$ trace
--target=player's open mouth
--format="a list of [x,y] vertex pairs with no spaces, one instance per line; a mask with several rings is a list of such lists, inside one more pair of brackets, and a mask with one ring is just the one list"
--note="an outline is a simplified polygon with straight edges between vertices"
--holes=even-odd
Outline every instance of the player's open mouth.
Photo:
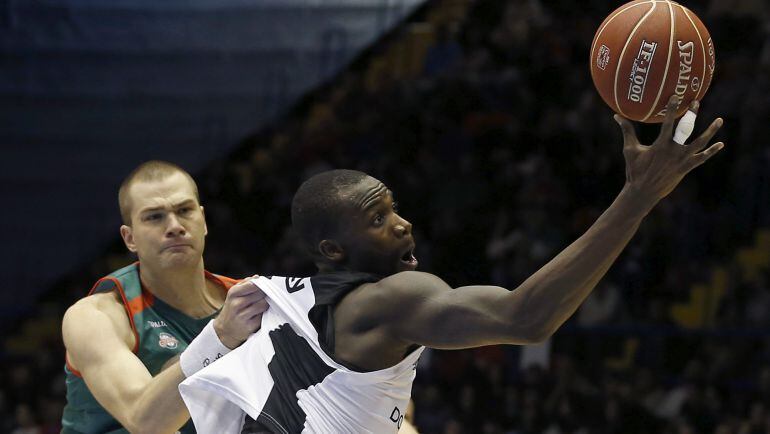
[[414,255],[414,248],[410,248],[401,258],[401,262],[407,265],[411,268],[416,268],[418,262],[415,256]]

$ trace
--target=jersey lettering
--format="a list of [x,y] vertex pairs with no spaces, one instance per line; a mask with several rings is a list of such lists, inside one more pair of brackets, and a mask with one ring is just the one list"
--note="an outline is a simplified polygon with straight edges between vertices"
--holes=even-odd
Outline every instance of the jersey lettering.
[[400,429],[402,425],[404,418],[404,417],[401,413],[400,409],[397,407],[395,407],[390,416],[390,420],[397,424],[397,427]]

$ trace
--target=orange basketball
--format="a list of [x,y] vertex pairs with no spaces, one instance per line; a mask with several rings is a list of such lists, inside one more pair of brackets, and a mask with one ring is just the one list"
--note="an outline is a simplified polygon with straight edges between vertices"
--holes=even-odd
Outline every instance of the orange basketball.
[[591,74],[594,84],[602,98],[614,111],[632,120],[651,123],[663,122],[665,107],[669,96],[676,93],[680,100],[676,116],[683,114],[693,99],[701,100],[709,87],[715,68],[715,51],[709,32],[698,17],[690,10],[676,2],[665,0],[636,0],[623,5],[610,14],[599,27],[592,43],[590,64]]

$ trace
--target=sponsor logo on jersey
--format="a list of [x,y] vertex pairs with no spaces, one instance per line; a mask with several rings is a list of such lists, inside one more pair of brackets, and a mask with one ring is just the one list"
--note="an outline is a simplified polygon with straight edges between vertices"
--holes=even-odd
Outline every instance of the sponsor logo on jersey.
[[599,49],[597,56],[596,64],[599,69],[604,70],[608,64],[610,59],[610,51],[607,46],[603,44]]
[[159,340],[158,342],[161,347],[169,349],[173,349],[177,348],[178,344],[178,340],[174,336],[164,332],[159,334]]
[[285,286],[287,290],[290,294],[301,290],[305,287],[304,282],[303,284],[304,279],[300,277],[285,277]]
[[151,326],[149,327],[156,328],[167,327],[167,325],[164,320],[156,321],[148,320],[147,323]]
[[638,102],[642,102],[649,72],[657,47],[658,43],[642,40],[640,48],[631,68],[629,93],[627,97],[629,101]]

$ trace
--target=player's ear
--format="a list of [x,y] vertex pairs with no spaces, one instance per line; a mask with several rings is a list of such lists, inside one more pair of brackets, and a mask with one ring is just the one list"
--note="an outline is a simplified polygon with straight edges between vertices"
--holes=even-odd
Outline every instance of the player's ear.
[[323,239],[325,240],[320,241],[318,246],[318,250],[321,256],[333,262],[339,262],[344,259],[345,255],[344,249],[340,245],[340,244],[333,240]]
[[201,204],[200,206],[200,210],[202,214],[204,223],[204,236],[207,236],[208,232],[206,220],[205,215],[205,211],[203,206]]
[[125,225],[120,226],[120,233],[123,240],[128,250],[132,252],[132,253],[136,253],[136,246],[133,238],[132,227]]

